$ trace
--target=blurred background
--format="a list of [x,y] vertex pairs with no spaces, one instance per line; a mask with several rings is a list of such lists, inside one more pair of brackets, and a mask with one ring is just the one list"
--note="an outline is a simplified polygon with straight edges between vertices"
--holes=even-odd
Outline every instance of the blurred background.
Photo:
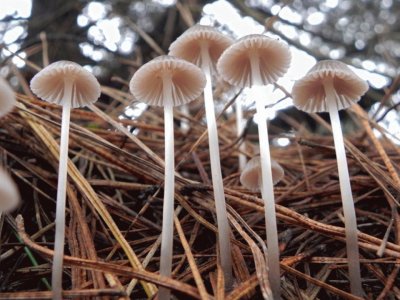
[[[270,111],[270,117],[279,126],[279,113],[283,111],[298,119],[307,119],[306,115],[291,107],[290,91],[295,80],[303,76],[318,59],[337,59],[349,64],[358,75],[367,80],[371,88],[361,103],[380,124],[395,135],[400,133],[397,105],[400,101],[398,73],[400,52],[400,1],[390,0],[343,0],[302,1],[238,0],[233,1],[161,0],[133,1],[128,0],[91,1],[39,0],[0,0],[0,75],[8,78],[16,90],[21,89],[13,71],[16,66],[28,81],[37,72],[30,62],[39,67],[60,59],[72,60],[82,65],[95,74],[102,84],[123,91],[127,91],[127,82],[138,67],[151,59],[168,51],[169,44],[191,25],[195,23],[214,26],[235,38],[254,33],[264,33],[282,40],[290,45],[293,57],[290,71],[279,81],[272,100],[277,103]],[[136,118],[146,106],[134,102],[128,106],[131,100],[127,95],[126,102],[119,102],[122,118]],[[243,97],[245,111],[253,109],[253,102],[247,103]],[[101,100],[105,104],[110,101],[104,93]]]

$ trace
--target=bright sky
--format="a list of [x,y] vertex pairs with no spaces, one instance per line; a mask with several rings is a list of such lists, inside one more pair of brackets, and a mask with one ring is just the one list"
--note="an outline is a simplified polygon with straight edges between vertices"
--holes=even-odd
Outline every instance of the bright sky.
[[[92,1],[87,5],[77,21],[78,25],[85,26],[90,22],[96,22],[89,29],[88,34],[91,39],[112,51],[117,51],[123,54],[131,53],[135,46],[135,42],[138,37],[134,32],[122,29],[120,25],[122,21],[118,16],[103,19],[112,8],[100,2]],[[264,27],[249,17],[242,17],[234,7],[227,0],[219,0],[204,6],[203,16],[199,23],[206,25],[220,24],[238,38],[248,34],[263,33]],[[302,77],[316,62],[315,58],[290,45],[292,56],[292,63],[286,75],[277,82],[290,92],[294,81]],[[31,9],[31,0],[0,0],[0,20],[9,15],[15,14],[16,17],[29,18]],[[382,88],[388,84],[388,78],[373,72],[377,67],[373,61],[368,60],[361,62],[364,70],[351,67],[359,76],[367,80],[373,88]],[[19,43],[15,43],[18,39],[23,38],[25,31],[23,27],[17,24],[8,29],[2,40],[11,51],[16,51],[20,48]],[[280,18],[288,20],[294,23],[300,23],[304,21],[301,15],[286,6],[282,9],[278,4],[271,7],[272,14],[279,14]],[[107,54],[104,50],[97,49],[88,43],[80,43],[82,52],[96,61],[104,59]],[[385,119],[388,125],[382,124],[394,133],[400,133],[400,125],[397,117],[389,113]],[[309,24],[317,25],[323,22],[325,17],[324,13],[316,11],[307,16],[306,20]],[[293,26],[280,24],[278,29],[290,38],[299,34]],[[292,104],[291,99],[287,99],[278,103],[270,112],[269,118],[273,118],[277,110],[282,109]],[[307,33],[300,33],[299,42],[304,46],[310,45],[311,39]],[[342,57],[341,49],[332,49],[328,54],[334,60]],[[277,89],[273,94],[271,101],[277,101],[284,96],[283,92]],[[324,5],[329,8],[335,8],[338,4],[338,0],[325,0]],[[137,116],[144,107],[127,110],[128,115]],[[176,0],[152,0],[166,6],[174,4]],[[24,67],[24,61],[14,56],[13,61],[18,67]],[[265,0],[265,6],[270,7],[273,1]],[[2,50],[5,55],[11,55],[7,50]],[[249,107],[253,104],[244,102],[245,106]],[[23,51],[20,56],[27,57]],[[93,71],[93,67],[87,67]],[[273,36],[267,32],[266,35]]]

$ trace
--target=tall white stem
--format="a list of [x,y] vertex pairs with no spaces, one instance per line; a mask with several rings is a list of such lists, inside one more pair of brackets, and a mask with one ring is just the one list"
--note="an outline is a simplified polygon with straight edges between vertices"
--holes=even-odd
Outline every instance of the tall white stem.
[[272,175],[270,151],[267,123],[266,111],[264,103],[264,99],[271,96],[260,93],[262,84],[258,56],[250,54],[252,81],[252,94],[257,98],[255,99],[258,118],[258,127],[262,177],[261,193],[264,201],[267,240],[268,254],[268,274],[272,292],[275,300],[280,298],[280,276],[279,253],[278,233],[277,228],[275,205],[273,182]]
[[343,210],[345,221],[346,243],[347,255],[350,281],[351,291],[354,295],[363,296],[363,292],[362,288],[359,256],[357,232],[357,225],[356,216],[350,181],[346,156],[345,151],[340,120],[336,101],[338,100],[333,85],[332,79],[328,79],[324,81],[324,86],[327,97],[326,102],[330,116],[336,154],[338,169],[342,202]]
[[[174,171],[175,167],[174,158],[174,133],[173,120],[172,85],[171,76],[167,74],[164,74],[163,81],[164,114],[165,146],[165,174],[164,191],[163,214],[162,229],[161,246],[160,269],[160,274],[166,276],[170,276],[172,268],[173,242],[173,232],[174,196]],[[165,288],[160,288],[158,296],[160,300],[170,300],[170,290]]]
[[232,263],[230,237],[230,227],[228,222],[225,198],[223,184],[220,159],[219,145],[213,98],[212,89],[211,70],[210,68],[211,64],[208,49],[204,44],[201,50],[202,66],[201,66],[206,78],[206,85],[204,91],[205,108],[209,141],[209,147],[211,167],[212,179],[216,210],[218,229],[219,255],[222,269],[224,274],[225,284],[225,289],[230,290],[233,286]]
[[62,282],[63,260],[64,249],[65,229],[66,190],[67,180],[68,147],[69,141],[70,114],[73,92],[73,82],[65,79],[65,92],[63,102],[61,132],[60,152],[58,178],[55,229],[55,235],[54,254],[52,270],[52,279],[53,299],[57,300],[62,299]]
[[[238,138],[242,135],[244,128],[243,111],[241,102],[238,98],[235,103],[236,111],[236,118],[237,134]],[[246,163],[246,156],[241,152],[245,150],[245,141],[242,141],[239,148],[241,151],[239,154],[239,169],[240,173],[243,170]]]

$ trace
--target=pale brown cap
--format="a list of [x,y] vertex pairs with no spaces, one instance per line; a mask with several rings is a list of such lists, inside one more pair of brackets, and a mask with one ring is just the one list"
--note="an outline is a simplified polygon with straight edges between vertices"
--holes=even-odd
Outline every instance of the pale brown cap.
[[295,82],[292,90],[292,94],[294,105],[299,109],[310,113],[313,112],[322,112],[327,111],[326,101],[326,96],[323,81],[329,77],[333,79],[333,85],[337,95],[337,106],[339,110],[346,108],[357,102],[368,89],[368,84],[358,76],[345,64],[339,61],[329,60],[324,60],[319,62],[301,79]]
[[193,63],[200,67],[201,67],[201,44],[208,46],[209,55],[213,68],[224,50],[233,43],[233,39],[223,34],[214,27],[202,25],[194,25],[187,30],[172,43],[169,48],[169,55],[175,56],[184,59]]
[[[206,80],[204,75],[200,68],[193,64],[182,59],[166,55],[162,55],[145,64],[135,72],[130,82],[130,91],[138,101],[144,102],[150,105],[159,106],[163,106],[165,101],[172,101],[173,106],[181,105],[190,102],[200,96],[205,86]],[[172,99],[163,99],[163,77],[164,73],[171,77],[172,87]]]
[[6,115],[7,114],[12,110],[15,105],[16,101],[15,94],[14,92],[6,81],[1,77],[0,78],[0,118]]
[[100,96],[101,92],[100,85],[95,77],[88,71],[82,67],[80,65],[70,61],[58,61],[51,64],[42,70],[33,77],[30,83],[31,89],[36,96],[48,102],[63,105],[65,89],[65,81],[70,80],[73,84],[73,94],[71,106],[73,108],[85,106],[96,101]]
[[[256,156],[248,161],[241,174],[240,179],[241,184],[250,190],[254,191],[258,191],[260,189],[261,181],[261,160],[260,156]],[[284,175],[284,170],[275,160],[271,159],[272,177],[274,185],[283,179]]]
[[19,192],[16,185],[9,174],[2,168],[0,166],[0,212],[2,213],[6,213],[11,211],[17,207],[20,201],[20,197]]
[[240,39],[224,51],[217,63],[217,69],[220,75],[228,82],[232,85],[242,87],[252,87],[250,55],[257,55],[259,59],[260,74],[263,85],[274,83],[282,76],[286,73],[290,65],[291,55],[288,46],[278,40],[258,34],[248,35]]

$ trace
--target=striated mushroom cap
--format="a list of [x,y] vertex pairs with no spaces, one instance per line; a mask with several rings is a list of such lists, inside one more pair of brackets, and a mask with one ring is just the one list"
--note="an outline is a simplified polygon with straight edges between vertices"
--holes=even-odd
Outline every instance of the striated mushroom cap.
[[30,83],[31,89],[36,96],[48,102],[63,105],[65,100],[63,97],[65,93],[65,86],[67,81],[71,81],[73,85],[72,101],[71,106],[73,108],[81,107],[97,101],[101,94],[100,85],[95,77],[88,71],[82,67],[80,65],[70,61],[58,61],[51,64],[42,70],[33,77]]
[[319,62],[301,79],[295,82],[292,90],[292,94],[294,105],[299,109],[310,113],[313,112],[323,112],[328,110],[325,102],[326,98],[325,90],[322,82],[329,77],[333,79],[333,85],[337,95],[337,106],[339,110],[344,109],[359,101],[361,97],[368,89],[368,84],[354,73],[347,65],[339,61],[329,60],[324,60]]
[[[261,160],[260,156],[255,156],[247,162],[241,174],[240,179],[241,184],[248,189],[252,191],[259,191],[261,184]],[[275,185],[283,179],[284,175],[284,170],[275,160],[271,159],[271,163],[273,184]]]
[[250,55],[256,55],[259,59],[259,68],[263,85],[274,83],[282,76],[286,73],[290,65],[291,55],[288,46],[282,42],[260,34],[253,34],[241,38],[224,51],[217,63],[217,69],[219,73],[224,79],[232,85],[242,87],[251,87],[253,83],[251,73]]
[[20,197],[19,192],[16,185],[9,174],[2,168],[0,166],[0,213],[6,213],[11,211],[17,207],[20,201]]
[[212,26],[194,25],[187,30],[172,43],[169,48],[169,55],[181,58],[193,63],[200,67],[202,66],[201,51],[202,44],[203,46],[208,48],[209,55],[212,65],[211,67],[214,68],[223,51],[233,43],[233,39],[223,34]]
[[15,106],[16,100],[14,92],[6,81],[1,76],[0,78],[0,118],[4,116],[10,112],[13,108]]
[[[159,106],[164,106],[165,101],[172,101],[174,107],[194,100],[202,94],[206,81],[205,77],[200,68],[193,64],[182,59],[166,55],[162,55],[145,64],[135,72],[129,84],[131,92],[137,100],[144,102],[150,105]],[[164,75],[171,77],[172,87],[172,99],[164,99],[163,94],[163,79]]]

